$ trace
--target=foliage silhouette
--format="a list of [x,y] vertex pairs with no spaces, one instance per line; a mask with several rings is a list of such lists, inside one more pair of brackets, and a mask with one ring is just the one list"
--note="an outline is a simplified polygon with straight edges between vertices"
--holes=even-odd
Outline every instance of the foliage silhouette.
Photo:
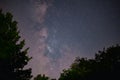
[[68,70],[63,70],[63,73],[61,73],[59,80],[112,80],[110,79],[115,80],[120,80],[120,46],[118,45],[114,46],[113,46],[106,49],[104,47],[103,51],[99,51],[97,52],[99,53],[95,54],[95,58],[94,59],[80,58],[78,57]]
[[34,79],[35,80],[49,80],[49,77],[46,77],[44,74],[43,76],[41,74],[37,75]]
[[53,80],[57,80],[55,79],[50,79]]
[[5,13],[7,14],[2,13],[2,10],[0,10],[0,80],[31,80],[29,79],[33,76],[31,76],[31,71],[30,67],[29,69],[24,69],[24,66],[27,65],[28,61],[32,58],[29,58],[27,55],[28,47],[27,49],[23,49],[24,45],[25,45],[25,41],[24,40],[20,41],[19,39],[22,37],[19,36],[19,32],[17,26],[17,22],[15,21],[13,21],[13,15],[12,17],[11,13]]

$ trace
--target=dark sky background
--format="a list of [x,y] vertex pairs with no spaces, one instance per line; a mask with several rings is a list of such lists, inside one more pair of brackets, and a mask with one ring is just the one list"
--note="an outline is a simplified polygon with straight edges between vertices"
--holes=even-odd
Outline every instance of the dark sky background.
[[18,23],[18,27],[21,32],[20,34],[22,38],[26,40],[26,47],[30,47],[29,54],[29,55],[33,57],[33,58],[29,63],[27,67],[32,67],[32,73],[35,77],[38,73],[45,74],[53,78],[58,78],[58,77],[60,73],[63,69],[67,69],[77,56],[83,57],[87,57],[89,58],[94,57],[94,55],[98,50],[102,50],[105,47],[112,46],[110,45],[120,44],[120,1],[118,0],[0,0],[0,8],[2,8],[4,12],[10,12],[13,14],[14,18]]

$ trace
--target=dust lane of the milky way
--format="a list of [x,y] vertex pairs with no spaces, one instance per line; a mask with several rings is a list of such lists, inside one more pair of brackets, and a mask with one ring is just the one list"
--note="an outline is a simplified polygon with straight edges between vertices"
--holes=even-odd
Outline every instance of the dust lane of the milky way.
[[2,8],[4,12],[10,12],[14,15],[14,19],[18,22],[18,26],[21,32],[20,34],[26,41],[26,47],[30,47],[29,54],[29,55],[33,57],[33,58],[26,67],[32,67],[32,74],[35,76],[40,73],[41,74],[45,74],[51,77],[52,78],[58,78],[60,73],[64,69],[69,68],[70,64],[74,61],[75,57],[79,56],[82,57],[87,57],[89,58],[94,56],[94,53],[103,48],[111,45],[118,44],[120,43],[120,36],[119,38],[120,32],[120,1],[118,0],[66,0],[0,0],[0,8]]

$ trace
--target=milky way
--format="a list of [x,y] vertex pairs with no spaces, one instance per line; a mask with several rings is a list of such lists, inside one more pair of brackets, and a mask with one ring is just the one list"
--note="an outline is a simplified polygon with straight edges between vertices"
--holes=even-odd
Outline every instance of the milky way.
[[95,52],[102,49],[104,47],[105,47],[119,43],[120,43],[120,36],[119,38],[120,30],[120,11],[119,0],[99,0],[101,1],[95,0],[0,0],[0,8],[2,8],[4,12],[8,11],[12,13],[14,17],[14,19],[18,21],[18,25],[22,38],[26,40],[26,46],[24,47],[30,47],[29,53],[29,57],[30,56],[34,57],[32,59],[26,67],[31,67],[32,69],[32,73],[35,77],[38,74],[46,74],[46,75],[51,77],[52,78],[58,78],[63,69],[67,69],[77,56],[84,57],[89,57],[87,58],[93,57]]

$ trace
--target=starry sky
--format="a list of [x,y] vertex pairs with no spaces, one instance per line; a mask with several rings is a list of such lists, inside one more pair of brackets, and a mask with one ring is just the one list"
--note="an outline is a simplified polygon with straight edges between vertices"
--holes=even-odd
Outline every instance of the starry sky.
[[92,58],[97,51],[109,46],[117,44],[120,44],[120,1],[118,0],[0,0],[0,8],[2,8],[4,13],[5,12],[10,12],[13,14],[14,18],[18,23],[18,27],[20,31],[20,35],[23,37],[21,38],[26,40],[26,46],[24,47],[30,47],[28,55],[33,57],[33,58],[26,67],[31,67],[32,69],[32,74],[35,76],[40,73],[41,74],[46,74],[46,75],[51,77],[52,78],[58,78],[63,69],[67,69],[77,56],[84,57]]

